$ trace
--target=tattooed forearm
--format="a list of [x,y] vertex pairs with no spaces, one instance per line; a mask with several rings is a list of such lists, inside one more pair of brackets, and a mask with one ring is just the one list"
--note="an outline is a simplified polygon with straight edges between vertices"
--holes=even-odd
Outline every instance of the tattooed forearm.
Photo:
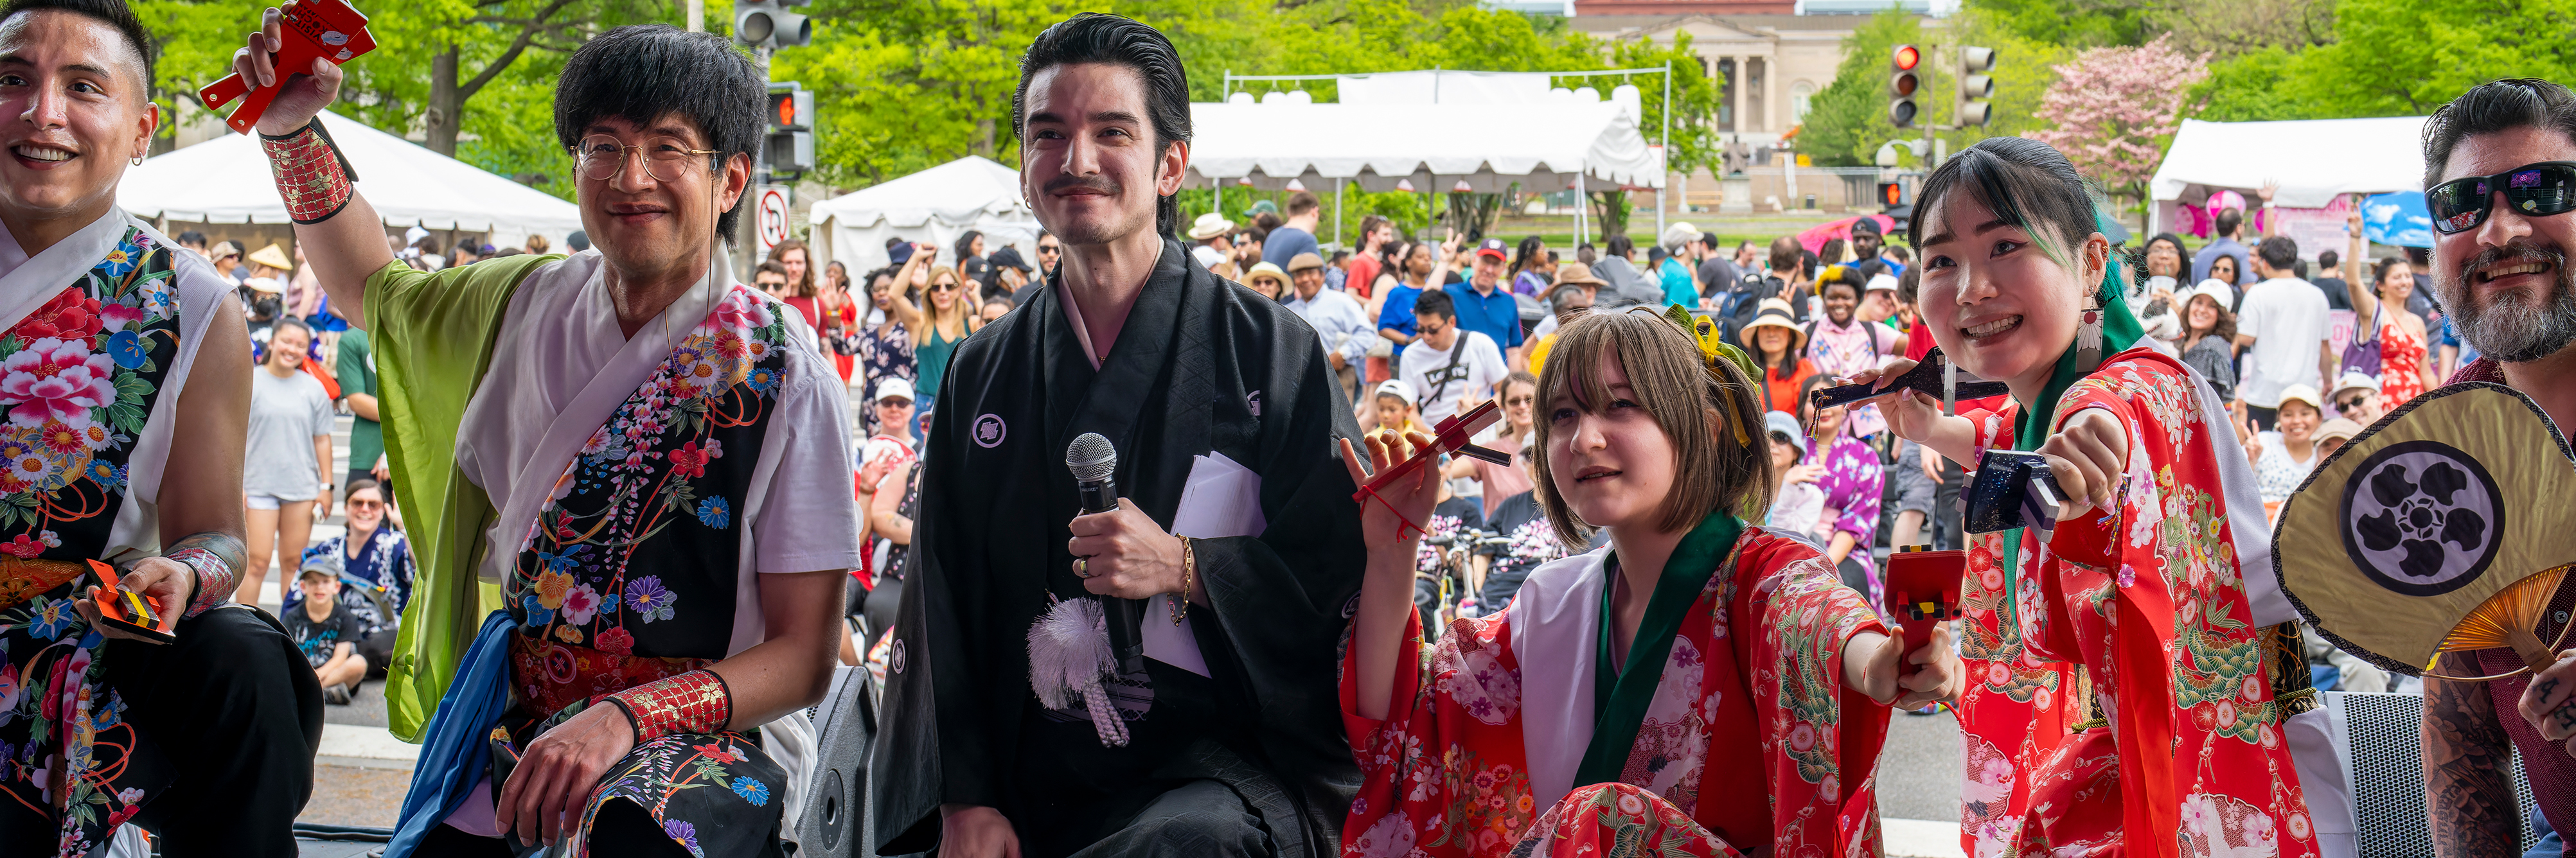
[[236,588],[240,572],[247,564],[247,551],[242,539],[226,533],[206,531],[185,536],[168,546],[163,557],[189,567],[195,574],[195,593],[186,612],[186,616],[195,616],[222,604],[231,598]]
[[[2488,691],[2479,684],[2441,681],[2427,677],[2425,683],[2422,749],[2430,827],[2437,855],[2450,858],[2518,854],[2520,813],[2505,768],[2511,758],[2510,741],[2499,723]],[[2452,675],[2477,675],[2477,667],[2467,655],[2445,654],[2436,671]]]

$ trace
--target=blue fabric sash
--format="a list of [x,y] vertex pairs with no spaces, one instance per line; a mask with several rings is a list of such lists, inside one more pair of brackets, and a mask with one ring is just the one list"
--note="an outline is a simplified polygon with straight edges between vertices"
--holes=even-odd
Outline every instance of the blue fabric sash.
[[395,833],[384,854],[389,858],[408,858],[428,834],[458,808],[486,772],[490,750],[485,735],[509,707],[510,636],[518,627],[506,611],[494,611],[487,617],[426,728],[413,782],[404,800]]

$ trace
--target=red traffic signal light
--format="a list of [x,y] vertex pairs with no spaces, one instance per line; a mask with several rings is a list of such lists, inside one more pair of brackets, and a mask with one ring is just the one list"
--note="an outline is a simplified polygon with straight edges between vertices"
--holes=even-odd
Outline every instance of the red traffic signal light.
[[1914,45],[1906,44],[1895,47],[1892,53],[1892,62],[1895,69],[1899,71],[1910,71],[1916,68],[1919,64],[1921,56],[1919,49]]
[[1880,205],[1884,208],[1893,208],[1904,204],[1903,187],[1900,183],[1892,182],[1882,182],[1877,184]]

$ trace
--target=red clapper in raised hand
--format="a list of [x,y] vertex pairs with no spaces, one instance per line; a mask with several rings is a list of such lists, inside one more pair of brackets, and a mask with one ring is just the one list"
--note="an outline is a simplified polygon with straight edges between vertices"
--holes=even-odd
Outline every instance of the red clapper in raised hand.
[[219,112],[229,102],[247,96],[225,122],[236,133],[250,133],[290,76],[308,71],[317,57],[340,65],[377,47],[366,26],[368,18],[343,0],[289,0],[281,8],[281,48],[272,55],[278,84],[254,89],[238,71],[216,81],[199,91],[201,101],[211,111]]
[[1370,497],[1396,511],[1404,526],[1419,534],[1428,532],[1417,524],[1402,518],[1402,513],[1376,494],[1379,489],[1392,485],[1394,480],[1426,465],[1442,454],[1455,453],[1506,466],[1511,463],[1511,455],[1470,443],[1469,438],[1501,419],[1498,403],[1490,400],[1476,408],[1447,418],[1434,426],[1430,446],[1380,473],[1354,493],[1353,500],[1365,504]]

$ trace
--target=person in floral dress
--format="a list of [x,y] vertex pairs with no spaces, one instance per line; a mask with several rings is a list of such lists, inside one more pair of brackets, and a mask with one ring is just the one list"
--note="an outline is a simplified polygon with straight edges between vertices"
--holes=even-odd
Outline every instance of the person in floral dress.
[[1798,402],[1811,437],[1801,463],[1817,470],[1816,486],[1822,491],[1825,501],[1812,533],[1844,582],[1876,602],[1882,584],[1871,551],[1884,493],[1884,469],[1876,451],[1852,433],[1851,410],[1845,407],[1814,409],[1808,396],[1830,379],[1812,375],[1803,386]]
[[2413,266],[2403,257],[2390,256],[2372,265],[2369,280],[2361,278],[2367,242],[2358,206],[2347,217],[2345,228],[2354,245],[2345,261],[2345,283],[2357,319],[2363,320],[2363,340],[2373,333],[2378,338],[2381,362],[2378,399],[2381,413],[2393,410],[2440,382],[2428,349],[2428,323],[2408,308],[2416,285]]
[[[911,383],[918,377],[912,332],[921,329],[923,315],[908,297],[894,269],[880,269],[866,274],[867,292],[875,322],[864,327],[855,339],[862,390],[874,391],[888,378],[899,378]],[[870,426],[872,433],[882,433],[882,427]],[[907,266],[904,271],[915,270],[913,266]]]
[[[1341,679],[1345,726],[1364,781],[1343,830],[1344,856],[1874,854],[1879,850],[1873,772],[1891,701],[1906,707],[1951,697],[1960,674],[1945,631],[1912,654],[1810,546],[1740,520],[1769,506],[1770,464],[1747,374],[1664,319],[1602,313],[1573,322],[1560,332],[1559,353],[1599,359],[1551,361],[1540,380],[1536,486],[1560,544],[1583,544],[1596,522],[1610,534],[1607,548],[1539,566],[1504,610],[1455,622],[1426,655],[1408,597],[1418,530],[1437,493],[1430,477],[1400,478],[1361,509],[1368,564]],[[1374,472],[1395,466],[1409,444],[1366,438]],[[1346,441],[1345,462],[1355,483],[1369,479]]]
[[2058,151],[2034,140],[1992,137],[1947,163],[1926,180],[1914,229],[1922,260],[1921,306],[1935,339],[1967,371],[2011,385],[2001,409],[1945,416],[1932,398],[1914,392],[1880,397],[1895,432],[1959,462],[1977,462],[1987,449],[2037,450],[2072,500],[2052,534],[2030,529],[1978,535],[1970,542],[1961,647],[1971,681],[1958,707],[1965,740],[1961,845],[1972,854],[2310,856],[2351,835],[2339,771],[2315,721],[2292,718],[2315,707],[2290,607],[2269,574],[2269,536],[2248,469],[2214,393],[2144,334],[2115,289],[2121,277],[2081,178]]

